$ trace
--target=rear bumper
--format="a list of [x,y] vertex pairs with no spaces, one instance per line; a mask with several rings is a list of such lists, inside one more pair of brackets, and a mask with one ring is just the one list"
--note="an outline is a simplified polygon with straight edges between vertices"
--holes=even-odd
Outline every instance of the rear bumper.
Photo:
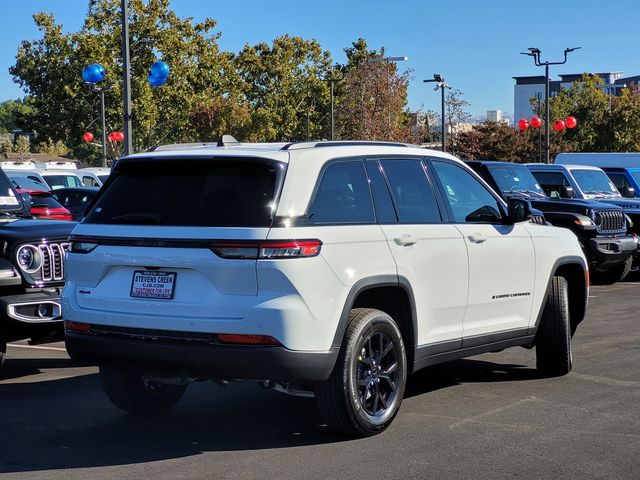
[[278,346],[221,345],[192,339],[146,336],[142,338],[131,338],[124,335],[114,337],[89,333],[81,333],[67,330],[64,335],[67,350],[72,359],[99,365],[124,366],[157,373],[176,374],[186,374],[190,376],[223,380],[243,379],[269,380],[309,385],[323,382],[330,376],[338,354],[338,348],[325,352],[305,351],[294,351]]
[[589,256],[596,269],[604,269],[614,267],[623,263],[631,256],[637,253],[638,249],[638,244],[636,239],[628,234],[624,236],[610,237],[598,237],[590,239],[589,244],[590,255]]

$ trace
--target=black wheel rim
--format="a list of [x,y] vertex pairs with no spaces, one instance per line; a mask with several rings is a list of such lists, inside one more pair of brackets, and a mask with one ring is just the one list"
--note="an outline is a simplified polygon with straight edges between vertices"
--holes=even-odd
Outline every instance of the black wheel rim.
[[372,332],[363,337],[359,344],[358,355],[354,371],[355,377],[355,385],[358,400],[363,411],[370,420],[379,423],[386,421],[394,412],[397,402],[400,373],[400,368],[397,349],[396,345],[388,335],[382,332]]

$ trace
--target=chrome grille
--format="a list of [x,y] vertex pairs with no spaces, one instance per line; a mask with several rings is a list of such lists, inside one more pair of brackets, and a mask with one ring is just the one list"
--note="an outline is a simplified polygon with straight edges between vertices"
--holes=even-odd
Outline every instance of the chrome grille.
[[[594,218],[596,225],[596,229],[598,233],[622,233],[626,232],[626,221],[622,211],[608,210],[599,210],[594,212]],[[599,218],[600,222],[597,221]]]
[[34,280],[46,282],[51,281],[60,281],[64,280],[64,261],[65,253],[69,245],[66,241],[61,243],[45,243],[37,245],[37,247],[41,252],[43,259],[42,265],[40,269],[31,276],[35,279]]

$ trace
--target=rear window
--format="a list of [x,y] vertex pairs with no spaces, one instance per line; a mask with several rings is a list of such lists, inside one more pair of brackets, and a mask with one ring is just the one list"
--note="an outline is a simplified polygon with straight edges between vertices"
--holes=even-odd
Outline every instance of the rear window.
[[83,186],[79,178],[73,175],[62,175],[46,175],[45,179],[49,186],[53,189],[69,187],[78,187]]
[[121,224],[226,227],[270,227],[275,209],[275,205],[286,166],[281,162],[259,159],[229,159],[138,161],[120,164],[107,190],[103,192],[83,222],[93,224]]
[[61,204],[55,199],[49,195],[31,195],[31,206],[38,208],[60,208]]

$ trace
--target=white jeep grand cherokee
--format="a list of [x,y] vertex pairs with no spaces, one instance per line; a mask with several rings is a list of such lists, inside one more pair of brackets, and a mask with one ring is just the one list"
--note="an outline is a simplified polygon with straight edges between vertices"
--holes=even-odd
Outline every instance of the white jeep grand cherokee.
[[121,159],[82,223],[73,230],[66,266],[68,279],[62,296],[67,348],[72,357],[98,363],[105,391],[115,405],[134,414],[160,413],[176,404],[192,380],[254,379],[283,391],[315,395],[320,412],[329,426],[350,434],[369,435],[383,431],[392,421],[402,402],[407,374],[432,364],[513,346],[536,347],[537,367],[546,375],[563,375],[571,369],[570,338],[584,317],[588,295],[588,268],[575,235],[569,230],[529,222],[528,202],[515,200],[508,207],[474,172],[450,155],[401,144],[361,142],[324,142],[281,144],[245,144],[220,142],[217,146],[170,146]]

